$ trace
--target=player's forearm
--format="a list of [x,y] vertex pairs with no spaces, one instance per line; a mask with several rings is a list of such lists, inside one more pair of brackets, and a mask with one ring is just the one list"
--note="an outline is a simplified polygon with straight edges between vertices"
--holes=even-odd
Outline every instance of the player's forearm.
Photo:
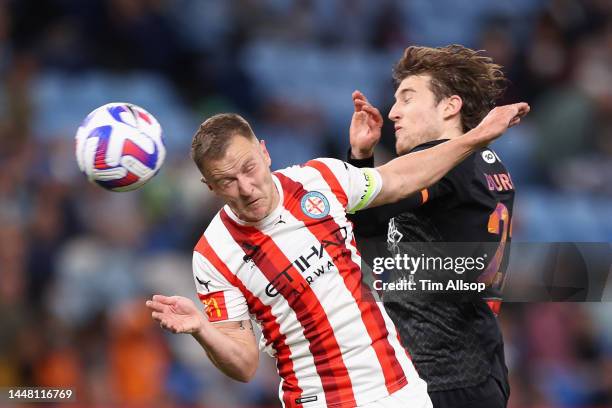
[[210,322],[206,321],[203,326],[197,333],[193,333],[194,337],[203,348],[213,364],[226,375],[233,379],[243,382],[248,382],[254,375],[258,364],[259,354],[257,347],[235,338],[225,333],[218,329]]
[[478,128],[473,130],[460,137],[438,145],[432,148],[413,153],[399,157],[378,168],[384,180],[383,188],[390,181],[387,191],[384,203],[396,202],[434,184],[453,168],[466,158],[478,148],[477,139]]

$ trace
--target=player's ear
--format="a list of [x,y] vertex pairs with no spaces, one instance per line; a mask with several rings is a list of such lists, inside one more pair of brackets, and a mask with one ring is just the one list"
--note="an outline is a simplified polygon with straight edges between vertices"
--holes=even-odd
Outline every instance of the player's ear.
[[461,97],[457,95],[453,95],[444,99],[444,103],[443,112],[443,118],[448,119],[458,114],[462,108],[463,102]]
[[271,158],[265,144],[265,142],[263,139],[259,141],[259,142],[262,153],[267,166],[271,166]]

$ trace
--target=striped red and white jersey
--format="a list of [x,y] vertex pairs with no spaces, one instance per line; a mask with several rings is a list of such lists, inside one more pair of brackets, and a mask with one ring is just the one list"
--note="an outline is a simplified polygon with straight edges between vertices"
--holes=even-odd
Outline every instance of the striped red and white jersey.
[[419,378],[406,352],[400,344],[396,330],[380,302],[376,303],[368,290],[362,290],[360,256],[356,248],[351,224],[345,214],[367,207],[380,191],[383,181],[375,169],[359,169],[337,159],[314,159],[302,166],[293,166],[273,173],[273,178],[280,194],[280,204],[270,215],[258,223],[247,223],[237,218],[227,205],[216,215],[195,248],[193,266],[197,290],[210,320],[214,322],[252,319],[258,323],[263,333],[260,348],[276,358],[278,372],[281,377],[279,395],[284,407],[353,407],[383,398]]

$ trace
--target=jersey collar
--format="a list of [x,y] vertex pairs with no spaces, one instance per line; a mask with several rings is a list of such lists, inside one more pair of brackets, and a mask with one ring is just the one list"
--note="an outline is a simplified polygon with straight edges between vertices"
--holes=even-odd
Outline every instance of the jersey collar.
[[410,150],[410,153],[432,147],[442,143],[451,140],[449,139],[435,139],[437,140],[433,140],[423,143],[422,143],[416,146]]

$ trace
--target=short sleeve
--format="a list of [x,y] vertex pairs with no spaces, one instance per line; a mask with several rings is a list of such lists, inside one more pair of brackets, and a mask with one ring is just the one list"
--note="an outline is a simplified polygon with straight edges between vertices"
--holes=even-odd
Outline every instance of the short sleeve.
[[198,252],[193,252],[193,273],[198,296],[205,308],[205,312],[211,322],[236,321],[249,320],[248,307],[245,297],[239,289],[228,281],[220,272],[216,270],[206,258]]
[[369,167],[359,168],[338,159],[326,158],[314,160],[321,163],[326,166],[338,181],[346,197],[346,209],[347,213],[352,213],[367,208],[380,192],[382,188],[382,178],[378,170]]

